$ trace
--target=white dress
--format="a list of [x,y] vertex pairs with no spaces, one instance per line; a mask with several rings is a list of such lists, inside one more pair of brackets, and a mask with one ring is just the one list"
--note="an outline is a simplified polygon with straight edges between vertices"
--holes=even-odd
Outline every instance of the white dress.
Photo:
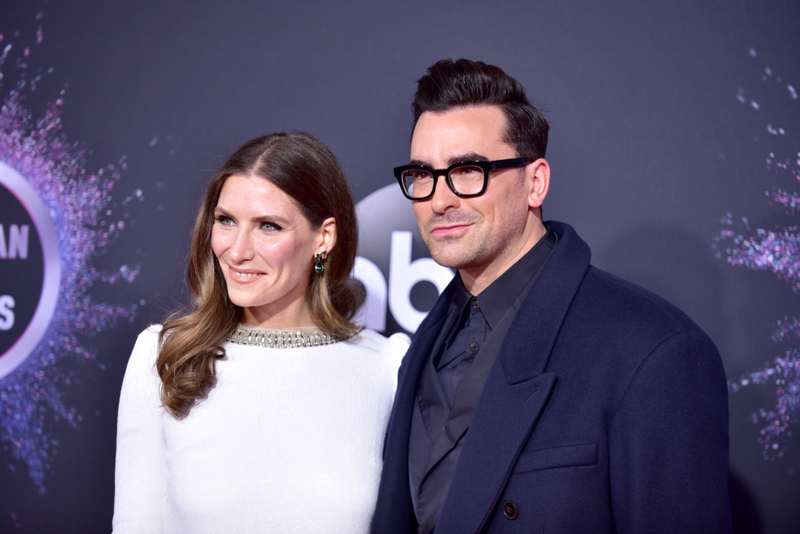
[[113,523],[114,533],[367,533],[374,511],[382,463],[383,442],[396,386],[397,370],[409,343],[408,337],[398,333],[388,339],[368,329],[349,340],[316,347],[272,348],[225,343],[227,358],[216,362],[217,383],[204,401],[192,408],[186,419],[178,421],[164,410],[159,401],[160,380],[155,367],[159,327],[151,327],[139,335],[126,371],[120,399],[117,440],[115,505]]

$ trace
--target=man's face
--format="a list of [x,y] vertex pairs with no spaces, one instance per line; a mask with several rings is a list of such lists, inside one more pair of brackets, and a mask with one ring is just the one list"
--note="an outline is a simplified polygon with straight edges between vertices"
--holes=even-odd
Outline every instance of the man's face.
[[[533,215],[529,201],[533,177],[527,168],[537,163],[525,167],[491,171],[487,189],[482,196],[467,199],[456,196],[445,183],[444,176],[439,177],[433,197],[424,201],[414,201],[413,206],[422,237],[436,262],[447,267],[459,269],[472,278],[483,277],[493,280],[520,258],[540,237],[541,224]],[[458,162],[480,160],[497,160],[518,157],[514,148],[502,140],[507,120],[498,106],[481,106],[454,109],[443,113],[426,112],[421,115],[414,130],[411,143],[411,163],[442,169]]]

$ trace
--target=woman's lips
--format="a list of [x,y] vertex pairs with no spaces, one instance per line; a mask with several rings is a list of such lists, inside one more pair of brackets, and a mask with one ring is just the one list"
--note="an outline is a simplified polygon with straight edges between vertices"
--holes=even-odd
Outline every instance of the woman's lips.
[[248,270],[239,270],[232,267],[228,266],[229,276],[232,280],[241,283],[247,283],[252,282],[258,279],[263,273],[258,271]]

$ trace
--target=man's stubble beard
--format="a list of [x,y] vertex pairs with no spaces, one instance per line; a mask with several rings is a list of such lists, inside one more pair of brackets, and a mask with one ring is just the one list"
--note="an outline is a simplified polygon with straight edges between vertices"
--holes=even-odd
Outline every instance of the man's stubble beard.
[[[420,229],[421,236],[435,262],[440,265],[453,269],[466,270],[475,268],[484,267],[497,261],[503,261],[503,257],[507,255],[513,255],[517,252],[509,249],[509,245],[520,240],[524,231],[526,214],[522,212],[512,221],[507,221],[505,226],[508,231],[498,235],[483,226],[485,222],[481,215],[476,212],[470,214],[457,211],[452,211],[440,216],[434,215],[426,221],[424,229]],[[451,223],[466,222],[472,223],[465,235],[458,237],[454,236],[450,237],[433,238],[429,229],[434,225],[443,222]]]

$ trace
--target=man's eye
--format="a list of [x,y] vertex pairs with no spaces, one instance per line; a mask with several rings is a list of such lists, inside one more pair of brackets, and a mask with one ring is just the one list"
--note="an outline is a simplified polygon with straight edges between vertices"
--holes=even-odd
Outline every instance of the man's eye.
[[450,172],[451,176],[465,177],[470,176],[483,171],[479,167],[471,166],[465,166],[463,167],[458,167]]

